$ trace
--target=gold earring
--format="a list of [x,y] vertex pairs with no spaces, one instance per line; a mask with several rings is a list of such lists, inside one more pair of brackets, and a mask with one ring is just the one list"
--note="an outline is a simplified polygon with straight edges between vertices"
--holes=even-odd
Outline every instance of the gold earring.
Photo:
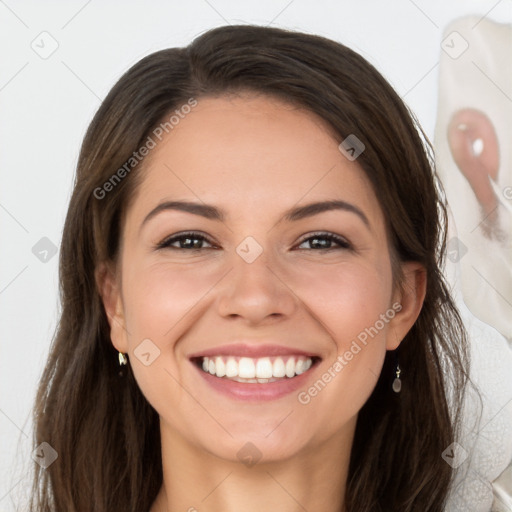
[[122,366],[127,364],[128,360],[126,356],[126,355],[121,352],[119,352],[119,365]]

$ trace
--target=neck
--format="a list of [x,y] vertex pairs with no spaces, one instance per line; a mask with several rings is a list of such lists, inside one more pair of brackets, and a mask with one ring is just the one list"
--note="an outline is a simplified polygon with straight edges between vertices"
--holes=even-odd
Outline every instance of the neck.
[[345,489],[356,418],[337,436],[305,449],[288,459],[250,465],[222,459],[190,444],[170,429],[161,421],[163,484],[150,512],[172,512],[176,511],[199,512],[233,512],[241,510],[253,512],[272,508],[281,512],[303,512],[307,510],[321,510],[325,512],[345,512]]

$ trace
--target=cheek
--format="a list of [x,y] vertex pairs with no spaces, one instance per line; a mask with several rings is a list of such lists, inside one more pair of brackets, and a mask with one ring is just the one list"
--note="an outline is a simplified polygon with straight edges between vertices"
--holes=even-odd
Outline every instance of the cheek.
[[134,271],[131,278],[127,279],[125,292],[126,302],[125,309],[130,333],[151,338],[164,349],[169,341],[176,338],[181,331],[180,326],[181,321],[185,324],[194,316],[194,308],[204,301],[207,293],[218,279],[210,272],[192,265],[187,268],[184,264],[178,268],[163,264],[159,264]]
[[322,370],[313,384],[299,393],[298,400],[313,417],[317,418],[327,431],[334,431],[359,411],[373,391],[381,371],[386,351],[386,338],[389,334],[389,323],[396,314],[390,304],[392,282],[385,265],[379,266],[347,265],[330,268],[303,273],[294,290],[300,296],[309,298],[308,308],[331,336],[331,349],[328,359],[322,362]]
[[[190,330],[204,311],[204,301],[208,299],[207,293],[216,282],[215,277],[211,272],[200,271],[193,265],[188,268],[184,265],[178,270],[167,264],[137,265],[132,262],[123,282],[123,292],[131,367],[136,381],[145,398],[160,415],[174,424],[187,425],[188,419],[201,417],[204,412],[196,402],[190,398],[183,385],[186,368],[177,351],[180,338]],[[175,412],[180,411],[177,420]]]
[[124,307],[131,364],[135,377],[142,391],[150,403],[159,411],[158,401],[164,396],[171,397],[176,407],[183,399],[183,391],[179,384],[183,367],[178,364],[176,349],[176,341],[197,322],[204,311],[204,301],[208,299],[207,293],[219,279],[209,270],[200,270],[195,265],[181,266],[178,270],[167,264],[137,265],[132,261],[123,282]]
[[343,350],[348,340],[356,338],[361,331],[368,327],[373,326],[381,314],[385,313],[390,306],[389,302],[391,295],[391,282],[390,269],[385,262],[370,262],[354,261],[333,265],[334,264],[317,265],[303,268],[293,276],[293,290],[315,315],[320,322],[328,329],[340,350]]

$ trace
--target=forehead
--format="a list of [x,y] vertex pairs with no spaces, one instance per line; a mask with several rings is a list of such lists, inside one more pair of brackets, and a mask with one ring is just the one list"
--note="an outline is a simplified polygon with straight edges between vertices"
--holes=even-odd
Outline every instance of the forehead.
[[332,130],[323,119],[308,111],[267,96],[242,96],[199,98],[197,105],[167,133],[146,158],[142,171],[144,175],[137,191],[131,214],[141,216],[161,201],[172,199],[200,200],[210,204],[226,205],[227,213],[246,211],[248,216],[273,210],[276,214],[296,204],[329,199],[341,199],[357,203],[377,224],[382,216],[374,193],[367,177],[356,161],[349,161],[338,149],[339,143]]

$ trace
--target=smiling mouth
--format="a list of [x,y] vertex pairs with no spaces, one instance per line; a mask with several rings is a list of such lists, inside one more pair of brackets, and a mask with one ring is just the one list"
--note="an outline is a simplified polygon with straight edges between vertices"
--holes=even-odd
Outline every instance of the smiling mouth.
[[320,358],[315,356],[310,357],[304,356],[281,356],[254,358],[233,356],[219,356],[209,357],[198,357],[192,358],[193,363],[204,372],[216,377],[242,383],[258,383],[262,384],[292,379],[297,376],[307,372],[320,361]]

